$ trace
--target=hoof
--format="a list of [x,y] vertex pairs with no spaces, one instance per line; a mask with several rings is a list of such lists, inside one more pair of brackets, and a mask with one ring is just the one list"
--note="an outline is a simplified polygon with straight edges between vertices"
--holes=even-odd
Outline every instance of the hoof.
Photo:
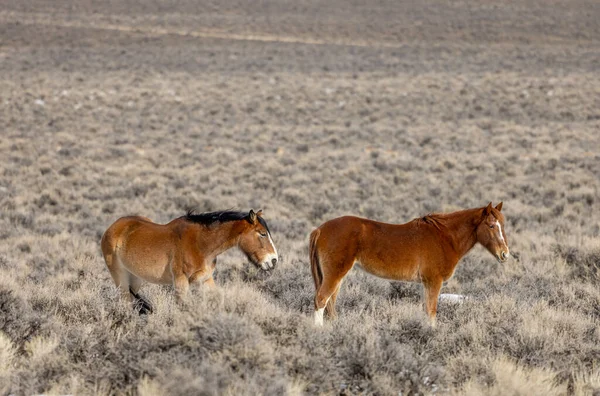
[[152,314],[153,312],[153,308],[151,304],[146,300],[142,298],[137,298],[135,302],[134,303],[134,310],[137,311],[139,315],[145,315]]

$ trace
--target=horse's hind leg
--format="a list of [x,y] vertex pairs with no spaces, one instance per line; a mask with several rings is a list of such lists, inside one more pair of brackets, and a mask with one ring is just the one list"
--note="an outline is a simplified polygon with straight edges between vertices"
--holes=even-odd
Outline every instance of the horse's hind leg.
[[330,318],[334,318],[337,316],[335,310],[335,304],[341,283],[343,278],[352,267],[355,259],[351,258],[345,260],[337,266],[330,266],[325,263],[321,265],[321,270],[323,274],[323,278],[321,284],[316,292],[315,299],[315,314],[314,318],[316,326],[317,325],[323,326],[323,319],[324,311],[327,311],[327,313]]
[[120,293],[122,299],[134,304],[134,308],[139,311],[140,314],[147,313],[152,313],[153,309],[150,303],[138,295],[138,291],[141,286],[142,280],[128,272],[116,255],[112,252],[107,252],[104,254],[106,263],[112,278],[115,284],[119,289]]
[[339,293],[342,284],[342,280],[341,279],[337,287],[333,293],[330,297],[329,300],[326,305],[325,310],[329,318],[333,319],[337,318],[337,313],[335,307],[338,293]]
[[132,301],[132,295],[130,294],[130,290],[129,273],[121,264],[114,253],[109,254],[105,255],[105,260],[110,273],[113,280],[115,284],[119,289],[122,298],[128,301]]
[[122,298],[131,301],[132,297],[129,290],[130,285],[129,282],[129,272],[124,267],[120,261],[116,252],[116,246],[118,238],[117,230],[113,224],[103,235],[101,242],[101,249],[108,269],[115,284],[119,289]]
[[143,282],[142,279],[130,273],[129,274],[129,285],[130,283],[129,291],[134,299],[134,309],[138,311],[140,315],[143,314],[148,314],[153,312],[153,308],[151,303],[143,297],[139,295],[139,290]]
[[133,295],[137,295],[143,283],[142,279],[130,273],[129,272],[129,277],[130,291]]
[[[316,293],[314,302],[315,304],[315,312],[314,316],[315,324],[321,326],[323,325],[323,318],[325,309],[327,306],[328,316],[333,317],[335,316],[335,310],[331,303],[335,304],[335,299],[337,296],[336,292],[341,281],[341,277],[325,277],[324,275],[323,281]],[[330,300],[335,293],[336,295],[333,301]]]

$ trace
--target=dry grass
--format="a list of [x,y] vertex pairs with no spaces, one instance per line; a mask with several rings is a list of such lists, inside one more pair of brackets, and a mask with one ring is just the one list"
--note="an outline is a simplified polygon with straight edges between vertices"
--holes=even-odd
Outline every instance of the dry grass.
[[[598,75],[600,17],[597,3],[582,1],[554,1],[551,7],[534,0],[488,6],[485,2],[401,5],[383,2],[367,9],[331,1],[321,13],[313,2],[299,2],[292,11],[275,1],[249,7],[244,3],[179,1],[165,7],[156,2],[113,2],[99,10],[68,1],[49,3],[10,1],[0,13],[0,347],[0,394],[66,393],[81,394],[440,394],[587,395],[600,393],[600,100]],[[338,299],[340,319],[318,330],[311,323],[313,288],[307,256],[307,234],[323,221],[346,213],[401,223],[424,213],[485,205],[504,200],[508,239],[515,258],[502,266],[479,247],[464,259],[442,292],[470,295],[466,303],[441,305],[436,330],[427,325],[417,285],[387,282],[356,271],[348,277]],[[189,205],[205,210],[264,208],[283,262],[271,277],[265,278],[234,252],[225,254],[218,263],[217,290],[193,289],[187,306],[176,305],[171,289],[148,285],[141,290],[154,304],[155,315],[139,317],[119,301],[98,249],[101,233],[120,215],[139,213],[162,223],[182,214]],[[296,43],[268,41],[279,36]],[[260,40],[239,40],[248,34]]]

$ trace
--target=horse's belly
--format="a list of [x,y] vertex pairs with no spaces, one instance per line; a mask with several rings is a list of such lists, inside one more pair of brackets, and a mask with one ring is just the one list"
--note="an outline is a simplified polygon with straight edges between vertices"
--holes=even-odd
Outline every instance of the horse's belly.
[[140,269],[136,268],[130,271],[135,275],[143,279],[148,282],[158,284],[173,284],[173,277],[172,273],[170,269],[170,265],[166,265],[154,266],[149,266],[148,268],[144,268]]
[[374,275],[378,277],[392,280],[417,282],[420,281],[419,265],[415,263],[400,263],[402,264],[377,262],[370,261],[364,262],[359,261],[355,264],[367,273]]
[[132,274],[150,283],[163,284],[173,284],[173,276],[171,270],[171,264],[167,258],[161,259],[151,255],[144,257],[144,255],[138,255],[130,258],[129,260],[127,257],[122,258],[122,265]]

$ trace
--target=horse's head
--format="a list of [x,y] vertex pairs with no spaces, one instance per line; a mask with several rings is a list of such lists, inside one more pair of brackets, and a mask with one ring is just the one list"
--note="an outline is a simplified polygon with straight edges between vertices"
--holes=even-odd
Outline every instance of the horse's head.
[[495,207],[493,207],[491,201],[483,211],[482,220],[476,230],[477,240],[480,243],[501,262],[505,262],[510,257],[509,249],[504,226],[504,217],[501,212],[502,206],[502,202]]
[[263,211],[255,212],[251,209],[246,219],[248,224],[241,236],[238,245],[251,262],[262,269],[266,271],[273,269],[278,261],[278,255],[266,222],[261,216]]

